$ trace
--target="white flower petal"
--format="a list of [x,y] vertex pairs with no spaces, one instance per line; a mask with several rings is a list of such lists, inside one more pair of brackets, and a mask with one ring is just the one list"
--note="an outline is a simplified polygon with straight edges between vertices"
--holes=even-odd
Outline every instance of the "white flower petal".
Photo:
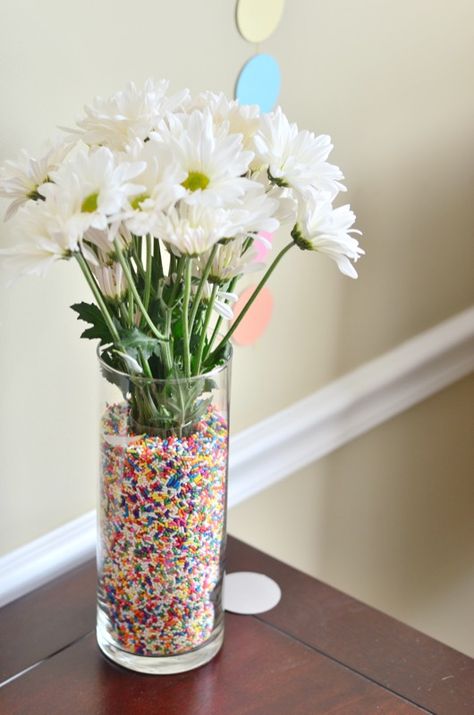
[[364,252],[357,240],[351,234],[356,230],[351,228],[355,220],[355,215],[348,204],[335,209],[326,196],[309,195],[307,202],[300,207],[300,214],[297,227],[300,237],[295,239],[301,246],[325,254],[335,262],[342,273],[352,278],[357,278],[357,274],[351,262],[356,262]]
[[254,139],[254,143],[257,155],[255,162],[260,165],[266,166],[272,177],[303,194],[312,189],[329,191],[334,199],[338,192],[346,188],[340,183],[344,176],[338,167],[327,163],[327,159],[333,147],[329,136],[325,135],[316,136],[311,132],[305,131],[299,131],[297,125],[290,123],[279,106],[275,112],[263,115],[260,129]]

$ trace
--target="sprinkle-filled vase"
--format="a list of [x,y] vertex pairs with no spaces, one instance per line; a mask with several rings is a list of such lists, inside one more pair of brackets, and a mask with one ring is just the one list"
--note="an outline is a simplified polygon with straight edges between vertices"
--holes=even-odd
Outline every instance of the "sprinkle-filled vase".
[[154,674],[182,672],[203,665],[217,653],[223,643],[224,625],[222,603],[222,589],[226,531],[230,365],[230,359],[211,373],[195,377],[160,380],[122,373],[110,367],[100,358],[104,398],[101,425],[101,464],[98,553],[98,606],[97,639],[101,650],[114,661],[133,670]]

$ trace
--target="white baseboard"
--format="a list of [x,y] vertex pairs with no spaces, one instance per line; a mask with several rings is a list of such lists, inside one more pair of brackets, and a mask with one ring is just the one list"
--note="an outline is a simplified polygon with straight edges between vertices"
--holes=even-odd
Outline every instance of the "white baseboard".
[[0,607],[13,600],[46,583],[50,580],[83,563],[93,556],[95,552],[96,528],[95,530],[96,514],[93,510],[72,521],[13,551],[0,558]]
[[414,405],[468,374],[474,370],[474,306],[403,343],[394,349],[367,363],[247,430],[236,435],[232,443],[230,492],[231,504],[235,505],[254,495]]
[[[416,336],[381,356],[365,364],[309,396],[235,436],[231,441],[229,505],[234,506],[256,494],[465,376],[474,370],[474,311],[473,307]],[[95,550],[95,511],[91,512],[0,558],[0,607],[91,558]]]

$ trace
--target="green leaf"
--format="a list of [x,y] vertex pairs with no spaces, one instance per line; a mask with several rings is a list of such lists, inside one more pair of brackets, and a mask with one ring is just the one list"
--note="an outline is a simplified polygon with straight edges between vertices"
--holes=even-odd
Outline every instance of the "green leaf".
[[120,331],[121,343],[126,352],[136,358],[138,353],[141,353],[146,360],[154,353],[159,355],[159,341],[154,337],[147,335],[136,327],[129,329],[124,329]]
[[83,331],[80,338],[93,339],[99,339],[102,344],[113,343],[113,338],[105,320],[100,310],[97,305],[90,303],[82,302],[71,305],[71,309],[78,314],[78,319],[90,324],[90,327]]

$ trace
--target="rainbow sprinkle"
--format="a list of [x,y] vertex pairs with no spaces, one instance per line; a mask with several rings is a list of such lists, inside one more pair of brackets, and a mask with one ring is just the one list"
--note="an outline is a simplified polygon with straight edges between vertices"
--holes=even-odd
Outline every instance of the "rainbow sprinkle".
[[128,428],[128,409],[123,403],[108,406],[103,419],[101,507],[101,540],[99,556],[99,603],[107,616],[118,645],[126,651],[137,655],[160,656],[184,653],[204,643],[211,635],[217,618],[221,615],[220,598],[224,552],[228,437],[227,423],[212,405],[190,436],[161,438],[156,436],[131,434]]

